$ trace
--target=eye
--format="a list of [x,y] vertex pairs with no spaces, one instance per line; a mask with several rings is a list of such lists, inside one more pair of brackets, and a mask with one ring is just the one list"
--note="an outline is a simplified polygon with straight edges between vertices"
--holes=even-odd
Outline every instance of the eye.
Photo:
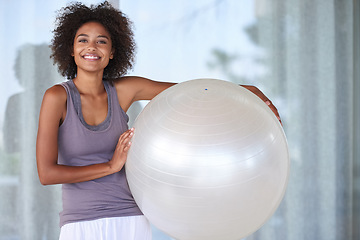
[[99,40],[98,43],[101,44],[107,44],[107,41],[103,40]]
[[79,39],[78,42],[82,43],[86,43],[88,41],[85,39]]

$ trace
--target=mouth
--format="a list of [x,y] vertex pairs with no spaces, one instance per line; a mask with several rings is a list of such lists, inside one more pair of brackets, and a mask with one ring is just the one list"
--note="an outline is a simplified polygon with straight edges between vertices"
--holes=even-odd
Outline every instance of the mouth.
[[81,57],[84,58],[86,60],[99,60],[101,57],[95,54],[86,54]]

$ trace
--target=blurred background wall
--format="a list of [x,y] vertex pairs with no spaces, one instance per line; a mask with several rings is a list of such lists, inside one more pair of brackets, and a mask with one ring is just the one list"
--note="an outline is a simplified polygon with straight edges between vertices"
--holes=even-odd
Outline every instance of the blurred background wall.
[[[284,200],[272,218],[257,232],[245,239],[252,240],[360,240],[360,146],[359,142],[360,102],[359,49],[360,9],[358,0],[205,0],[191,1],[169,0],[112,0],[112,4],[128,15],[133,22],[137,47],[136,66],[127,74],[147,77],[155,80],[177,82],[199,78],[217,78],[241,84],[256,85],[272,100],[279,110],[288,140],[291,160],[291,171],[289,184]],[[58,238],[58,213],[61,209],[60,186],[41,186],[37,177],[35,157],[35,144],[39,109],[44,91],[53,84],[64,81],[49,58],[50,52],[48,46],[52,36],[56,11],[70,2],[65,0],[54,1],[38,0],[1,0],[0,19],[0,132],[0,240],[52,240]],[[131,117],[130,126],[146,102],[135,103],[128,113]],[[168,240],[171,238],[154,228],[154,240]],[[86,0],[84,4],[95,4],[102,1]]]

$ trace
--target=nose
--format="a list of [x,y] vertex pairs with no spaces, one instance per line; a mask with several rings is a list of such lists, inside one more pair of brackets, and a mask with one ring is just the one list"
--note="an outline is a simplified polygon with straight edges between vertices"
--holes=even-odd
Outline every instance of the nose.
[[96,44],[92,41],[89,42],[87,47],[89,51],[95,51],[96,47]]

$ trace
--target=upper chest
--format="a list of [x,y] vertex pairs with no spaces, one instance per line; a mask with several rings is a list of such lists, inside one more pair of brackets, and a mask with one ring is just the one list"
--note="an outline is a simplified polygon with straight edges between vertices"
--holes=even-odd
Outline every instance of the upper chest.
[[105,90],[102,94],[96,95],[84,94],[80,94],[80,98],[81,110],[83,117],[86,123],[93,126],[101,124],[106,118],[108,114],[109,110],[109,102],[108,95],[106,91]]

